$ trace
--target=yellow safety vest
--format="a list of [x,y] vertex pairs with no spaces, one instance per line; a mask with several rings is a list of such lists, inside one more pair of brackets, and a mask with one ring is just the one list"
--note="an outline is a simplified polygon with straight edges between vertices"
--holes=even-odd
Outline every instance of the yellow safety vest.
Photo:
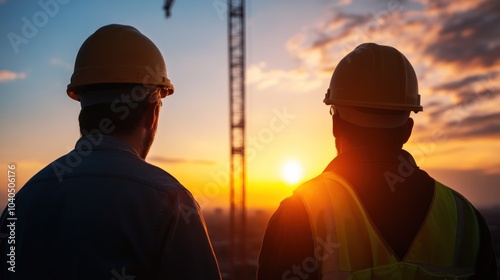
[[447,187],[436,181],[433,199],[428,214],[403,260],[399,260],[381,236],[367,214],[350,184],[339,175],[329,172],[324,172],[319,176],[307,182],[295,190],[295,194],[301,197],[308,213],[315,244],[314,254],[323,279],[351,279],[355,280],[402,279],[448,280],[467,279],[474,274],[476,258],[479,250],[479,227],[473,207],[464,199]]

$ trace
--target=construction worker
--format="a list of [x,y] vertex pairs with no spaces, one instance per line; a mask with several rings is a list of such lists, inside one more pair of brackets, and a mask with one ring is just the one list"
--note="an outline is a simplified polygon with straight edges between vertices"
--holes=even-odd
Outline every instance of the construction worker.
[[187,279],[221,279],[217,262],[206,230],[206,226],[198,205],[188,190],[169,173],[145,161],[156,132],[163,98],[173,93],[175,89],[168,78],[164,60],[160,51],[151,40],[131,26],[112,24],[100,28],[85,41],[78,52],[71,81],[67,88],[67,94],[82,105],[79,117],[81,137],[76,143],[75,149],[51,163],[28,181],[15,197],[15,244],[6,238],[11,230],[12,215],[6,209],[1,218],[1,279]]
[[325,104],[330,105],[333,123],[333,133],[338,154],[320,175],[297,188],[292,196],[283,200],[268,224],[259,258],[258,279],[306,279],[310,280],[321,279],[405,279],[496,279],[496,265],[488,228],[480,213],[460,194],[438,182],[418,167],[411,155],[402,148],[410,136],[414,122],[409,116],[411,111],[417,112],[422,111],[416,75],[409,61],[396,48],[370,43],[360,45],[340,61],[334,72],[324,100]]

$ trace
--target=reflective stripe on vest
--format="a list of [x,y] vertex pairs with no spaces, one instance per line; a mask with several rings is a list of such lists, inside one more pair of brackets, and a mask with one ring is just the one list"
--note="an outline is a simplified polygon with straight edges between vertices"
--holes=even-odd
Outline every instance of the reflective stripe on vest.
[[433,199],[426,218],[413,241],[404,259],[400,261],[385,242],[367,214],[350,184],[339,175],[329,172],[325,172],[304,184],[293,192],[302,198],[308,213],[315,244],[314,254],[320,265],[322,279],[428,279],[467,279],[473,274],[479,246],[479,228],[473,207],[462,197],[436,181]]

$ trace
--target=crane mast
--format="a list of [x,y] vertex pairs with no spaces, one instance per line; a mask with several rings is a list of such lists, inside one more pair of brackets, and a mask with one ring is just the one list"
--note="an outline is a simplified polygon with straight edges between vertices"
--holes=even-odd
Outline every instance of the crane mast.
[[[246,171],[245,148],[245,37],[245,0],[228,0],[228,39],[229,61],[229,87],[230,151],[230,210],[229,217],[230,239],[229,274],[229,279],[243,279],[247,278],[247,258],[246,245],[247,241],[246,230]],[[171,16],[171,10],[174,0],[165,0],[164,9],[167,17]]]
[[246,272],[246,188],[245,134],[245,25],[245,6],[244,0],[228,0],[228,37],[229,59],[229,79],[230,133],[230,279],[244,279]]

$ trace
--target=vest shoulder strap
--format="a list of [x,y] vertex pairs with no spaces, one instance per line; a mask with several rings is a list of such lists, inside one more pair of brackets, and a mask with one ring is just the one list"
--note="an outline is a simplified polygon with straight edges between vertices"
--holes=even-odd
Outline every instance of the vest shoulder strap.
[[[404,259],[399,261],[390,248],[381,237],[376,227],[371,221],[349,182],[339,175],[331,172],[324,172],[319,176],[305,183],[293,192],[300,197],[307,209],[315,244],[315,257],[321,264],[322,275],[335,275],[333,279],[347,279],[353,275],[376,274],[382,276],[398,267],[410,274],[417,270],[419,275],[429,275],[430,279],[440,279],[442,275],[460,275],[465,277],[472,275],[479,246],[479,229],[473,206],[464,198],[439,182],[435,182],[435,193],[427,216]],[[353,279],[367,279],[362,277]]]
[[[396,257],[388,250],[389,246],[379,236],[378,231],[367,215],[349,183],[340,175],[329,172],[324,172],[319,176],[307,182],[298,188],[294,193],[301,197],[310,217],[311,229],[316,241],[328,241],[336,244],[336,251],[322,252],[323,273],[328,273],[334,271],[353,271],[367,267],[376,266],[397,261]],[[322,246],[317,246],[320,250]]]
[[437,181],[435,183],[435,192],[432,203],[425,220],[405,257],[405,261],[414,263],[429,264],[442,267],[473,267],[475,263],[479,246],[479,226],[472,205],[463,197]]

